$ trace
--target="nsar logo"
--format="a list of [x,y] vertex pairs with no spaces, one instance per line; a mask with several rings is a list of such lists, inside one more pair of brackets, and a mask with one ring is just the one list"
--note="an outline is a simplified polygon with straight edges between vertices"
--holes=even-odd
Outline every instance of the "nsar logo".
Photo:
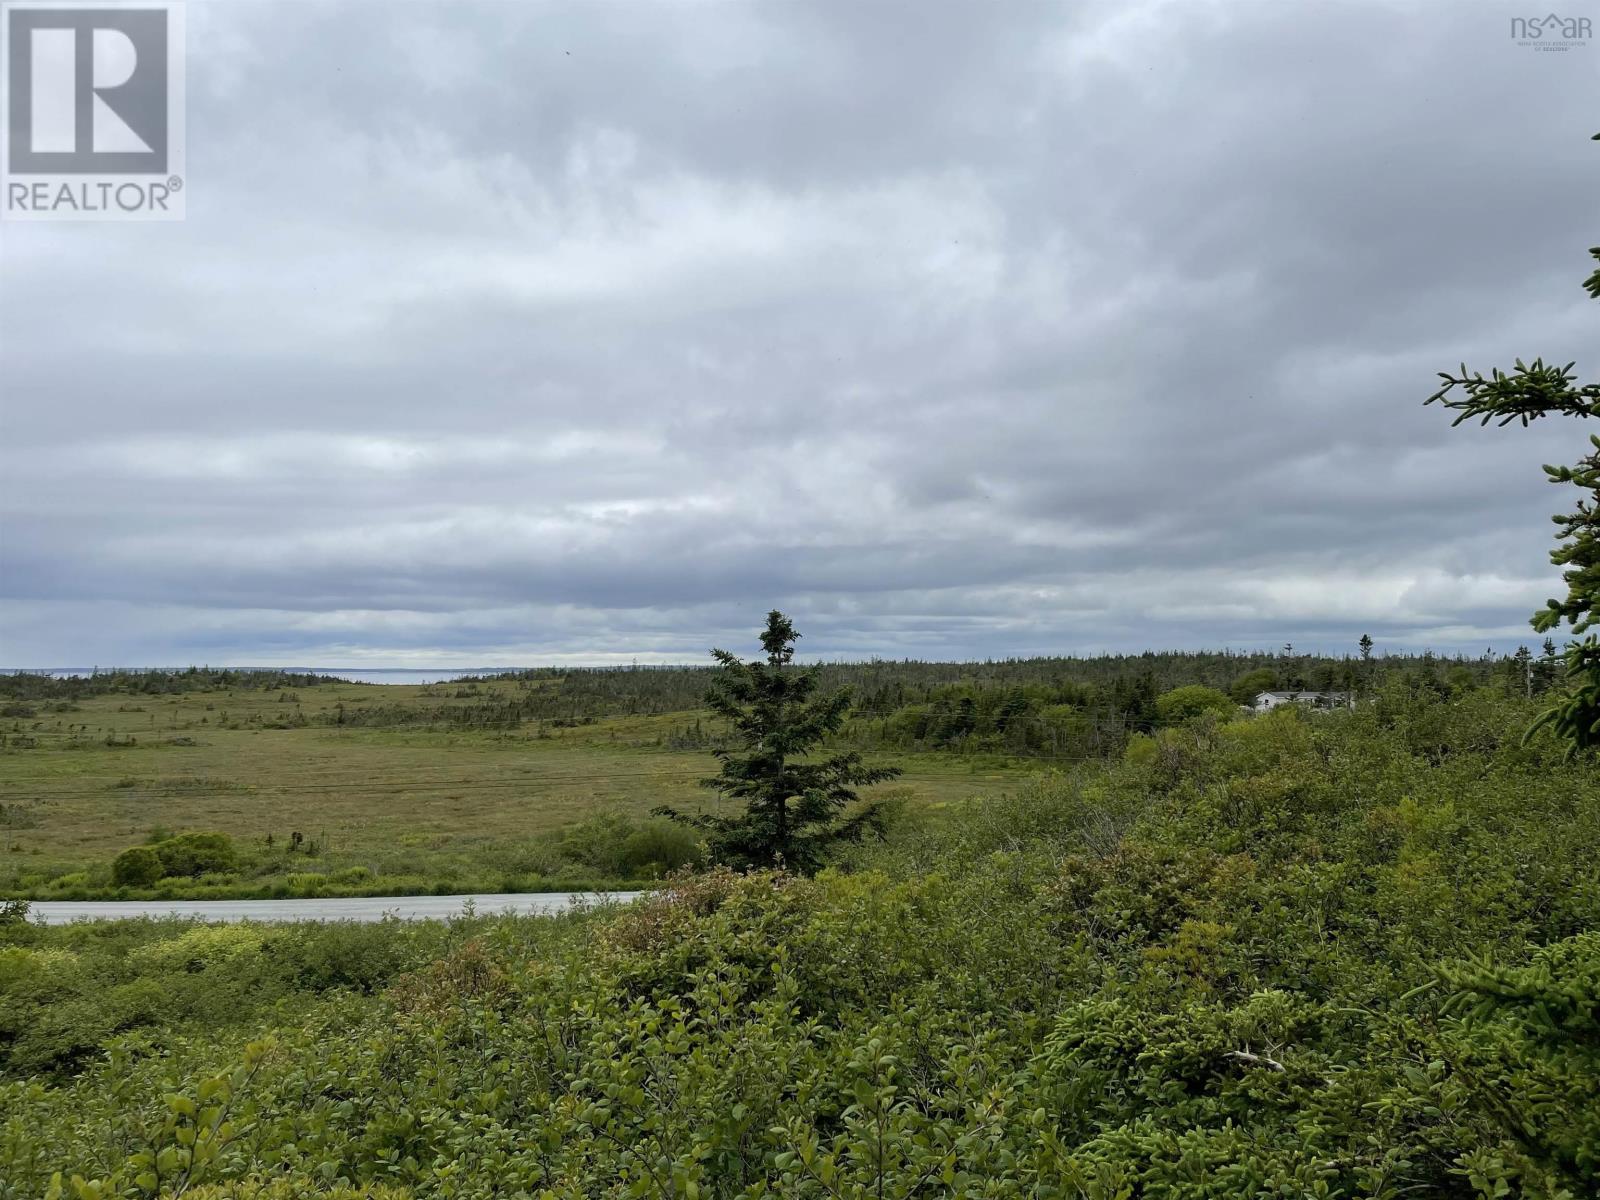
[[1589,17],[1562,17],[1554,12],[1541,17],[1517,17],[1511,19],[1511,37],[1520,45],[1546,51],[1565,51],[1585,45],[1592,34],[1592,23]]

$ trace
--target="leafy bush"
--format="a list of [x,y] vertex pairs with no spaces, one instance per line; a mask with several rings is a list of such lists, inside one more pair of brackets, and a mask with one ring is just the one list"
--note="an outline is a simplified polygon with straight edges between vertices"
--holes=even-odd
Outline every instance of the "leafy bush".
[[230,873],[238,870],[239,858],[231,839],[226,834],[198,832],[178,835],[155,844],[153,848],[163,866],[165,875],[195,877],[208,873]]
[[[150,887],[165,879],[195,879],[212,876],[212,882],[222,882],[240,867],[240,859],[231,839],[222,833],[188,833],[124,850],[112,861],[111,881],[118,886],[141,888]],[[86,876],[57,881],[62,889],[87,889],[90,879]]]
[[199,925],[175,938],[151,942],[132,951],[129,956],[130,966],[140,974],[196,973],[228,964],[243,955],[260,953],[265,938],[259,928],[245,925]]
[[[171,919],[104,922],[53,927],[24,925],[0,927],[0,1081],[8,1076],[69,1074],[96,1059],[132,1030],[157,1041],[176,1026],[204,1028],[213,1039],[257,1020],[279,1002],[300,1002],[347,991],[368,995],[441,954],[452,939],[451,929],[437,923],[403,924],[211,925]],[[0,1180],[7,1171],[0,1159]]]
[[603,875],[616,878],[659,876],[698,861],[701,849],[692,830],[661,819],[638,822],[616,813],[601,813],[564,831],[557,846],[559,854],[568,861]]
[[1178,724],[1207,713],[1229,716],[1237,712],[1237,703],[1227,695],[1213,688],[1200,685],[1187,685],[1167,692],[1157,697],[1155,704],[1158,718],[1164,725]]
[[146,846],[136,846],[120,852],[112,862],[112,881],[120,886],[143,887],[153,884],[167,873],[162,860],[154,848]]
[[672,823],[660,820],[651,820],[642,823],[622,840],[615,859],[615,874],[626,877],[657,877],[697,862],[700,857],[700,847],[692,832]]

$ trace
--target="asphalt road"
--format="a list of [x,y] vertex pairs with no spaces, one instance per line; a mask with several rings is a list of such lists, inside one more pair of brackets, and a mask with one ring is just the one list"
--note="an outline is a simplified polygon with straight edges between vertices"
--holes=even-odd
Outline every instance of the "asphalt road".
[[348,921],[376,922],[391,914],[403,920],[442,919],[461,915],[469,901],[478,915],[512,912],[520,914],[555,914],[577,906],[628,902],[643,894],[636,892],[580,892],[339,898],[214,901],[126,901],[104,902],[46,901],[30,903],[29,918],[49,924],[64,924],[86,920],[176,916],[228,922]]

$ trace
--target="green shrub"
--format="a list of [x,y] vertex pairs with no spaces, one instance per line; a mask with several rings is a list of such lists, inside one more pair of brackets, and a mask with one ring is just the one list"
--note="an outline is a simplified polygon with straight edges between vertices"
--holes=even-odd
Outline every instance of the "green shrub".
[[616,852],[614,874],[621,877],[657,877],[699,861],[700,847],[692,831],[673,823],[661,820],[651,820],[643,823],[623,838]]
[[700,854],[699,845],[692,831],[669,821],[653,819],[638,823],[617,813],[601,813],[564,831],[557,845],[560,855],[569,862],[608,878],[646,878],[655,877],[697,861]]
[[158,856],[167,876],[197,877],[209,873],[229,873],[237,871],[240,859],[230,837],[221,833],[195,832],[169,838],[154,845],[153,850]]
[[146,846],[137,846],[125,850],[116,856],[112,864],[112,880],[118,886],[143,887],[152,885],[166,873],[162,859],[153,848]]
[[1229,696],[1218,690],[1200,685],[1189,685],[1174,689],[1159,696],[1155,701],[1157,716],[1161,723],[1168,725],[1179,724],[1207,713],[1229,716],[1235,714],[1238,706]]
[[244,925],[200,925],[174,938],[156,941],[133,950],[129,956],[130,967],[143,974],[195,973],[229,963],[240,956],[259,953],[265,937],[259,927]]

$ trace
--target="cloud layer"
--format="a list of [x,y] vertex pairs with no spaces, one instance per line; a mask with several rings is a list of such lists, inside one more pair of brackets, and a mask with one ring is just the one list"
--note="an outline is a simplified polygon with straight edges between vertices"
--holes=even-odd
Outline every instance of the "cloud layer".
[[36,224],[0,228],[0,665],[234,662],[448,664],[694,659],[713,641],[743,646],[768,606],[794,611],[813,654],[957,657],[1183,646],[1349,646],[1365,631],[1389,648],[1508,649],[1532,639],[1525,617],[1556,589],[1546,517],[1560,501],[1538,464],[1575,459],[1578,429],[1460,430],[1420,403],[1439,368],[1538,355],[1595,368],[1595,318],[1578,285],[1600,195],[1595,45],[1556,55],[1516,46],[1496,6],[1197,3],[866,5],[275,2],[190,4],[189,220],[176,225]]

